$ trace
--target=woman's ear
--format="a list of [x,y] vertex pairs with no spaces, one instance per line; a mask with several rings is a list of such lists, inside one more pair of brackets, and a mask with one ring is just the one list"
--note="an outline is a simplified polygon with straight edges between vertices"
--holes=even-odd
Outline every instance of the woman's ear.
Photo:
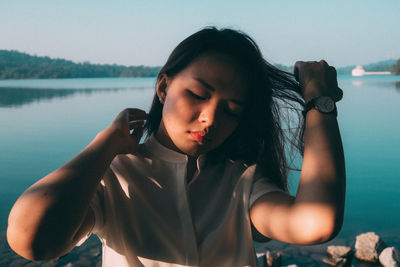
[[167,92],[167,90],[169,82],[169,78],[166,74],[162,74],[159,78],[157,82],[156,92],[158,97],[161,104],[164,104]]

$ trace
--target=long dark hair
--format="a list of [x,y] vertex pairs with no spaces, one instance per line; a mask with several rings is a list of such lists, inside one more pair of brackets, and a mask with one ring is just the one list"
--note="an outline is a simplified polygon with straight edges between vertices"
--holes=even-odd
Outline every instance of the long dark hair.
[[[300,112],[304,106],[304,101],[301,95],[301,88],[294,78],[293,74],[280,70],[264,60],[261,52],[256,43],[245,33],[230,29],[218,29],[214,27],[208,27],[195,33],[184,40],[173,50],[166,63],[159,72],[158,81],[163,74],[173,77],[184,69],[197,57],[208,52],[217,52],[229,56],[240,68],[249,86],[249,98],[244,109],[244,115],[234,133],[217,149],[212,153],[221,153],[233,160],[242,160],[246,165],[257,164],[257,170],[264,176],[270,179],[283,189],[287,191],[287,174],[291,164],[287,159],[287,155],[296,148],[302,156],[304,144],[303,140],[304,122]],[[155,94],[146,124],[147,136],[157,132],[161,120],[163,106]],[[293,127],[293,117],[296,113],[298,119]],[[296,112],[287,112],[288,109]],[[291,146],[287,150],[287,144]]]

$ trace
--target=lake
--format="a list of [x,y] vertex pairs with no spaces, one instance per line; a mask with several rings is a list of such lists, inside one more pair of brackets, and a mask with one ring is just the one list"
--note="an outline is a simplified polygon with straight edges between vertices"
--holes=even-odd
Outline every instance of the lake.
[[[5,232],[9,210],[20,194],[30,185],[67,161],[83,149],[95,136],[98,132],[106,128],[120,111],[127,107],[136,107],[148,111],[154,91],[155,78],[104,78],[100,79],[20,80],[10,80],[0,81],[0,215],[1,249],[6,249]],[[373,231],[380,235],[388,245],[400,247],[400,124],[397,120],[400,115],[400,76],[385,75],[359,77],[339,76],[339,86],[344,90],[344,99],[338,103],[338,119],[341,131],[346,159],[347,185],[345,217],[343,227],[336,240],[351,245],[358,233]],[[290,176],[293,193],[295,191],[299,173],[293,171]]]

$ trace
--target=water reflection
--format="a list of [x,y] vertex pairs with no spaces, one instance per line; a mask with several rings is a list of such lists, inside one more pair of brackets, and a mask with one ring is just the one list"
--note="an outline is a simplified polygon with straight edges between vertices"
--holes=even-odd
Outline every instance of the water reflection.
[[134,90],[147,89],[145,88],[107,88],[95,89],[91,88],[85,89],[53,89],[47,88],[43,89],[37,88],[17,88],[9,87],[1,88],[0,86],[0,107],[5,107],[9,108],[16,107],[21,107],[21,106],[44,101],[49,101],[56,98],[64,98],[71,97],[77,94],[81,94],[90,95],[95,93],[108,92],[114,92],[124,90]]
[[360,80],[354,80],[350,83],[355,87],[361,87],[367,84],[370,86],[384,88],[388,89],[395,88],[396,90],[396,91],[400,92],[400,81],[383,81],[375,80],[377,81],[365,80],[366,81]]
[[363,83],[364,82],[360,81],[355,80],[357,81],[352,81],[352,85],[356,87],[359,87],[363,85]]

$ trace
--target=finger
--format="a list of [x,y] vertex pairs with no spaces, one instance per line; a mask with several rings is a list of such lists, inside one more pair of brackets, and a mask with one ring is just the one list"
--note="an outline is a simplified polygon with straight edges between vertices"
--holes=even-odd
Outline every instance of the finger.
[[343,97],[343,90],[339,88],[338,89],[339,92],[336,102],[341,100]]
[[145,113],[146,113],[144,110],[136,108],[126,108],[125,110],[130,112]]
[[326,61],[322,59],[322,60],[319,61],[320,64],[327,66],[329,66],[329,65]]
[[148,114],[129,114],[129,118],[131,121],[134,120],[146,120],[148,118]]
[[128,110],[129,114],[129,119],[131,120],[135,119],[138,120],[142,120],[147,119],[148,115],[145,111],[137,109],[131,109],[133,110]]
[[294,66],[294,74],[296,81],[299,81],[299,70],[304,64],[304,62],[302,61],[297,61]]
[[343,97],[343,92],[338,86],[337,88],[332,96],[332,99],[336,102],[340,101]]
[[337,71],[336,71],[335,67],[331,66],[329,66],[329,70],[336,75],[337,75]]
[[140,123],[143,124],[144,124],[146,120],[144,119],[139,119],[133,118],[135,119],[130,119],[129,122],[130,123],[136,122],[140,124]]
[[140,127],[136,129],[132,132],[131,136],[136,139],[137,143],[139,141],[142,136],[144,131],[144,127]]
[[136,117],[141,118],[142,116],[143,120],[147,115],[148,114],[144,111],[139,109],[133,108],[126,108],[119,113],[117,117],[125,117],[138,116]]
[[143,115],[148,114],[145,111],[137,108],[127,108],[124,110],[130,113],[128,114],[132,114]]
[[144,127],[141,125],[135,125],[131,127],[130,128],[129,132],[131,136],[137,131],[139,130],[142,131],[144,130]]
[[137,121],[133,121],[129,122],[129,126],[130,130],[135,129],[139,127],[143,127],[144,123],[144,121],[142,120],[135,120]]
[[295,67],[294,70],[294,76],[296,81],[299,82],[299,72],[298,68]]

